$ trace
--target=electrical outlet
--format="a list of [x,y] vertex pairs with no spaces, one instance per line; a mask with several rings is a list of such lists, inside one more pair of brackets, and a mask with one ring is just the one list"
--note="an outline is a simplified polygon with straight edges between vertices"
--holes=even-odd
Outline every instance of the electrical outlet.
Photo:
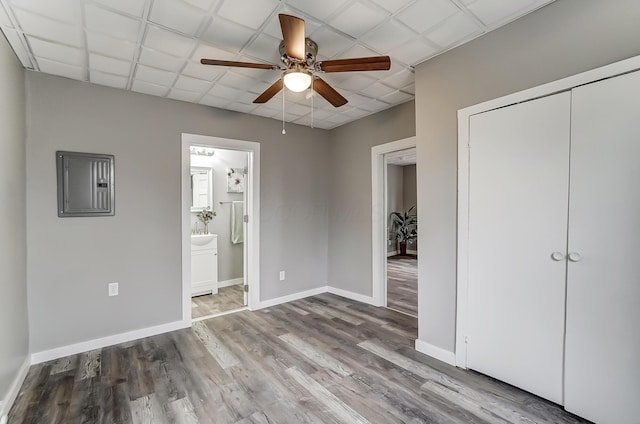
[[117,296],[119,293],[119,283],[117,282],[113,282],[115,283],[109,283],[108,288],[109,297],[110,296]]
[[285,279],[285,271],[283,270],[284,271],[280,271],[280,276],[279,274],[280,281],[284,281]]

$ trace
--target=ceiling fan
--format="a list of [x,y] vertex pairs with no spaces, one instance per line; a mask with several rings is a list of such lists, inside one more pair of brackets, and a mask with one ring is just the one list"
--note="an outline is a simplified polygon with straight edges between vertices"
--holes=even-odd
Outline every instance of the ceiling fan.
[[303,19],[284,14],[278,14],[284,40],[279,45],[282,65],[276,65],[257,63],[207,59],[201,59],[202,64],[211,65],[276,70],[282,71],[282,77],[255,99],[252,103],[266,103],[286,86],[290,91],[301,92],[310,87],[335,107],[340,107],[349,101],[316,74],[321,73],[390,70],[390,56],[365,57],[359,58],[320,61],[316,61],[318,46],[313,40],[305,37],[305,23]]

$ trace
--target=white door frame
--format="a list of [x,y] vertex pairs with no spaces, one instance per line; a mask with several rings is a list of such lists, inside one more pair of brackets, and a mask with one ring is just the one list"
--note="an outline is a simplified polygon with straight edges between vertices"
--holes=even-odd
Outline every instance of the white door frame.
[[245,210],[249,218],[246,225],[245,242],[247,270],[244,276],[250,287],[248,299],[248,308],[252,310],[258,308],[260,296],[260,275],[259,271],[260,235],[259,225],[260,221],[260,143],[254,142],[183,133],[181,143],[181,180],[182,260],[182,299],[183,321],[191,322],[191,257],[190,186],[189,182],[190,168],[190,148],[192,144],[230,150],[248,152],[248,174],[245,183],[247,192]]
[[640,55],[631,58],[542,85],[462,109],[458,111],[458,199],[457,280],[456,331],[455,366],[467,369],[467,350],[465,341],[467,324],[468,294],[468,288],[469,206],[469,120],[471,116],[480,113],[572,89],[578,86],[630,72],[640,70]]
[[[378,306],[387,306],[387,292],[386,288],[387,282],[387,245],[388,235],[386,209],[387,185],[386,154],[397,151],[417,147],[417,140],[415,136],[408,138],[375,146],[371,148],[372,170],[372,282],[373,305]],[[416,173],[419,168],[416,161]]]

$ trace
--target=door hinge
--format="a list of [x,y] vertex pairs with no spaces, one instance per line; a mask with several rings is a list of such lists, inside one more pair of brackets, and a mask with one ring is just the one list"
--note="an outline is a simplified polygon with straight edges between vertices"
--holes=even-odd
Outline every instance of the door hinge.
[[245,292],[249,292],[249,286],[245,284],[243,287],[244,291]]
[[248,223],[249,221],[249,217],[248,215],[244,215],[243,218],[244,223]]
[[464,337],[464,342],[465,344],[469,344],[469,338],[466,334]]

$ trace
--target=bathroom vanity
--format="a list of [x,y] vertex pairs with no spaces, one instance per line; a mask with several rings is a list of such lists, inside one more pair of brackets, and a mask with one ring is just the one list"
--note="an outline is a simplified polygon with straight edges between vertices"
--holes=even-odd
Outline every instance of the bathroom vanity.
[[218,294],[218,264],[217,235],[213,234],[197,234],[191,236],[191,291],[192,297],[205,294]]

